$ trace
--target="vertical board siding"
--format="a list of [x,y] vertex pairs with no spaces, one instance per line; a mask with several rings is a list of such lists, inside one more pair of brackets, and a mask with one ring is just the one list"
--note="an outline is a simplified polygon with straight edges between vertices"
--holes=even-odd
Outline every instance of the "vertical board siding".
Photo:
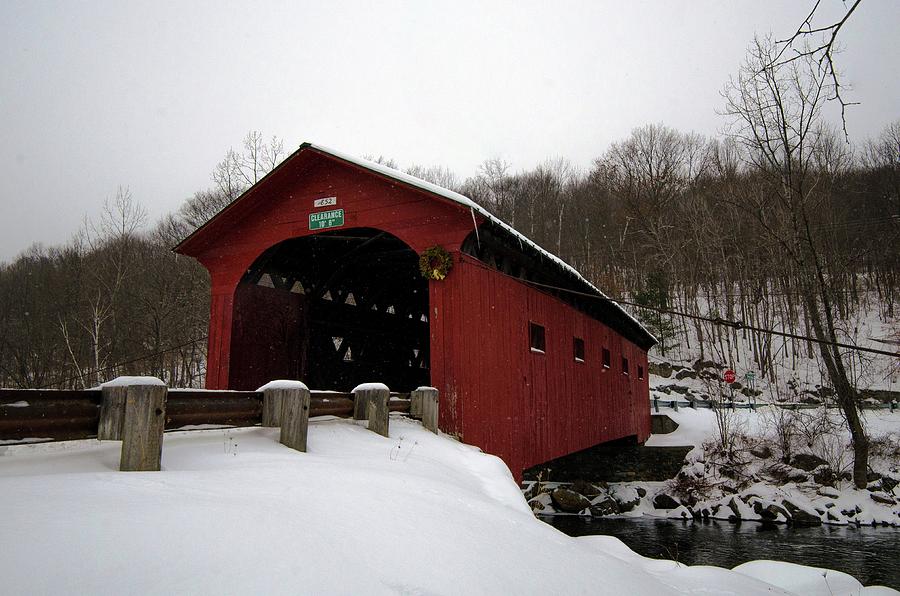
[[[461,255],[457,267],[442,284],[441,294],[452,296],[451,329],[444,328],[445,363],[440,383],[456,388],[455,429],[463,440],[504,458],[517,478],[528,467],[611,440],[633,435],[644,441],[649,434],[650,417],[645,352],[604,325],[555,298],[487,267],[467,255]],[[545,327],[546,349],[544,355],[530,350],[528,327],[531,321]],[[575,362],[573,349],[574,336],[585,341],[585,363]],[[611,369],[602,369],[601,348],[611,350]],[[622,356],[629,358],[629,375],[622,374]],[[637,365],[644,367],[645,380],[637,380]]]

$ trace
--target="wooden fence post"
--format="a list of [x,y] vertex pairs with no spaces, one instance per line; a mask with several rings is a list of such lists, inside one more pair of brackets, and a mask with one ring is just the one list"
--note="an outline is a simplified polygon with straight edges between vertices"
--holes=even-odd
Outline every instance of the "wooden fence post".
[[276,427],[281,426],[284,407],[284,401],[287,395],[294,390],[282,388],[263,388],[263,403],[262,420],[261,425],[264,427]]
[[109,386],[101,386],[101,392],[102,398],[97,436],[98,440],[122,440],[122,434],[125,410],[126,395],[128,387],[124,385],[113,385]]
[[422,410],[423,396],[422,392],[417,389],[410,393],[410,417],[419,420],[422,418]]
[[437,389],[430,387],[419,387],[416,391],[422,395],[422,422],[424,427],[428,430],[436,434],[438,433],[439,410],[439,394]]
[[659,401],[657,397],[654,397],[653,400],[654,408],[657,414],[658,412],[659,414]]
[[167,389],[166,385],[129,385],[127,389],[125,403],[120,466],[120,471],[160,471],[162,440],[164,430]]
[[388,401],[390,397],[390,391],[386,385],[379,383],[368,383],[357,386],[353,391],[354,399],[354,420],[369,420],[368,428],[386,437],[388,436],[389,412]]
[[390,397],[388,389],[383,390],[379,389],[374,391],[367,401],[367,409],[368,429],[385,437],[389,437],[389,409],[388,402]]
[[280,443],[297,451],[306,452],[307,447],[308,424],[310,404],[310,392],[306,386],[296,388],[276,390],[281,392],[279,402],[284,406],[280,413],[280,423],[281,427],[280,438]]
[[354,403],[353,416],[354,420],[367,420],[367,405],[368,393],[363,386],[359,386],[352,391]]

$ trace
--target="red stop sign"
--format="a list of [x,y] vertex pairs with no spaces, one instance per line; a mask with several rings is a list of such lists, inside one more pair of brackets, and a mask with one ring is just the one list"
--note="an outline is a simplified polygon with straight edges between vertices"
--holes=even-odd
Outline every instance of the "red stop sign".
[[731,369],[724,370],[724,381],[727,383],[734,383],[736,379],[736,375],[735,371]]

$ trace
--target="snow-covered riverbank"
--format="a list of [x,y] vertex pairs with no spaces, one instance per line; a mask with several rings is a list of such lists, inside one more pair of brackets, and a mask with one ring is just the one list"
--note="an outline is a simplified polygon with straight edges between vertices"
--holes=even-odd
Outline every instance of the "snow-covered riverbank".
[[[570,538],[535,519],[502,461],[452,440],[425,432],[418,423],[393,417],[390,438],[381,437],[348,420],[316,420],[310,423],[309,454],[297,453],[278,444],[275,429],[210,430],[166,434],[162,473],[123,473],[116,471],[119,443],[89,441],[4,447],[0,456],[0,493],[5,497],[0,565],[4,592],[14,594],[87,593],[207,593],[500,594],[505,593],[648,594],[720,593],[724,594],[859,593],[860,584],[845,574],[769,563],[743,566],[736,571],[644,559],[611,537]],[[870,587],[864,594],[890,593]]]
[[[872,441],[870,483],[865,490],[855,489],[847,473],[852,459],[848,437],[834,410],[789,411],[765,406],[752,411],[744,409],[716,413],[708,409],[662,409],[679,426],[673,433],[652,435],[646,444],[650,447],[692,446],[679,477],[667,482],[648,482],[576,484],[547,482],[525,486],[532,507],[538,514],[571,513],[599,516],[612,515],[681,518],[707,518],[735,521],[753,521],[807,525],[814,524],[900,526],[900,412],[866,411],[866,424]],[[779,427],[790,426],[798,433],[792,442],[793,453],[787,458],[777,440]],[[726,457],[719,447],[719,427],[726,423],[735,437],[731,453]],[[556,491],[560,488],[581,494],[585,500]],[[579,501],[586,506],[576,512]],[[569,507],[566,498],[576,504]]]

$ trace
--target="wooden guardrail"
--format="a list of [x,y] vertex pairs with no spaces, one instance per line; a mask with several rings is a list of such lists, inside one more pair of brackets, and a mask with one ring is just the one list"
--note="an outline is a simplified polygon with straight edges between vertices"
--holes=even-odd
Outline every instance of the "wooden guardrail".
[[367,420],[369,429],[388,437],[389,412],[400,412],[421,420],[428,430],[437,433],[438,391],[432,388],[420,388],[410,393],[390,392],[386,386],[379,384],[362,385],[352,392],[310,391],[300,382],[275,383],[258,391],[217,391],[167,388],[158,381],[124,379],[98,389],[82,390],[42,390],[0,389],[0,444],[97,438],[124,441],[120,468],[124,470],[158,470],[163,431],[194,430],[212,425],[226,427],[269,426],[282,427],[281,442],[303,452],[306,448],[307,422],[309,417],[332,416]]

